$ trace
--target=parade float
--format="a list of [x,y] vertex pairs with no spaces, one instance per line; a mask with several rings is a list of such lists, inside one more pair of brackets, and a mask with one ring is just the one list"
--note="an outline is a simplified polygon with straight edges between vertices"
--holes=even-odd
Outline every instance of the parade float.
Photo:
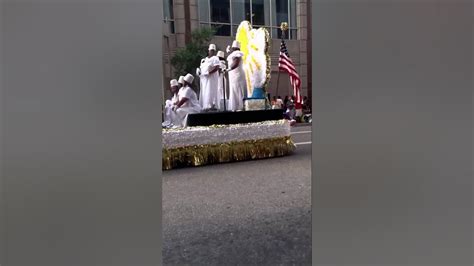
[[291,154],[295,147],[290,134],[290,122],[284,119],[281,110],[271,110],[266,95],[266,91],[270,78],[269,34],[265,28],[254,29],[248,21],[242,21],[237,30],[236,38],[244,55],[243,60],[247,89],[244,101],[244,111],[238,112],[217,112],[189,114],[186,128],[171,128],[163,129],[162,136],[163,147],[162,152],[162,168],[166,170],[183,167],[196,166],[277,157]]

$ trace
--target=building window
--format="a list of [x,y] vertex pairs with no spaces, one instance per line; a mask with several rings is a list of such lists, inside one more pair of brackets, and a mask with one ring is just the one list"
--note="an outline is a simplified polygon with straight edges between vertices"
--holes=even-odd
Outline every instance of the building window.
[[200,25],[205,26],[213,27],[217,29],[216,35],[223,36],[235,36],[237,28],[240,22],[247,19],[255,28],[266,27],[269,31],[271,38],[279,38],[283,37],[280,28],[281,22],[288,22],[290,28],[286,33],[285,39],[297,39],[296,0],[198,0],[198,5]]
[[210,6],[210,16],[211,26],[216,27],[217,31],[216,34],[222,36],[230,36],[231,32],[230,17],[230,0],[209,0]]
[[164,0],[163,3],[163,15],[165,24],[169,25],[169,29],[170,33],[175,33],[174,22],[173,4],[173,0]]

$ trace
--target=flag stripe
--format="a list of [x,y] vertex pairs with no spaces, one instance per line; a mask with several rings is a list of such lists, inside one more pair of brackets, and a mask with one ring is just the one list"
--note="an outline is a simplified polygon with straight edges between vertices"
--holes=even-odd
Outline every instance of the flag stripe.
[[296,70],[296,68],[293,62],[289,56],[284,40],[282,38],[281,43],[279,61],[278,60],[279,71],[287,72],[289,74],[290,78],[290,84],[291,84],[293,88],[293,92],[296,99],[296,103],[300,104],[302,102],[302,98],[300,94],[301,79],[300,78]]
[[285,61],[280,61],[279,63],[279,67],[282,68],[288,69],[289,71],[296,72],[296,68],[295,70],[294,65],[292,65]]
[[290,66],[292,66],[293,69],[294,67],[294,66],[293,62],[290,61],[283,58],[282,57],[279,61],[279,63],[284,63]]
[[290,72],[294,72],[296,71],[289,66],[285,64],[281,64],[279,67],[282,71]]

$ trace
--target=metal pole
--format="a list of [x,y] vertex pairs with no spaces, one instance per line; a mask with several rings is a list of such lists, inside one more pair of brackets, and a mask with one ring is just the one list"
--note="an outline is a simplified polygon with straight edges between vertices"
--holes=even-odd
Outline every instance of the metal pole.
[[[276,92],[276,96],[280,96],[278,94],[279,85],[280,77],[280,70],[278,67],[278,72],[277,85]],[[281,37],[282,41],[285,37],[285,30],[282,29],[282,39]]]
[[280,71],[278,67],[277,85],[276,92],[276,96],[278,96],[279,83],[280,77]]
[[225,71],[222,76],[224,77],[222,77],[223,81],[223,89],[224,105],[224,111],[226,111],[226,86]]

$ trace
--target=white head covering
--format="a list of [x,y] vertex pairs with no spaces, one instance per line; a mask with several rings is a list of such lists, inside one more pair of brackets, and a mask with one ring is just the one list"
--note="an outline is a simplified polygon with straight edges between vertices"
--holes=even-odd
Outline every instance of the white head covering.
[[209,47],[208,51],[209,50],[216,50],[216,45],[215,44],[210,44]]
[[234,40],[232,44],[232,48],[239,48],[240,50],[240,43],[236,40]]
[[170,82],[170,85],[173,86],[178,86],[178,81],[176,79],[172,79]]
[[192,83],[194,79],[193,75],[192,75],[188,73],[184,78],[184,82],[185,81],[188,83]]
[[217,54],[218,57],[220,57],[224,58],[225,56],[224,52],[222,51],[218,51]]
[[184,76],[180,76],[178,80],[178,83],[183,85],[184,83]]

